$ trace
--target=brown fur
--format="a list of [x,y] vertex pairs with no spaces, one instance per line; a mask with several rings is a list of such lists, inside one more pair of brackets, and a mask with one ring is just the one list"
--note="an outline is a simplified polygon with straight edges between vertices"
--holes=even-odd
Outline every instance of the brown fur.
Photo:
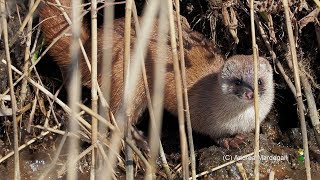
[[[196,131],[215,137],[222,133],[214,133],[218,128],[206,121],[210,119],[210,110],[205,102],[214,102],[216,97],[215,89],[220,89],[219,80],[211,77],[218,77],[225,60],[214,48],[213,44],[205,39],[201,34],[191,31],[185,19],[182,25],[186,64],[187,83],[189,94],[191,109],[194,108],[191,112],[192,123]],[[112,58],[112,76],[111,99],[110,107],[113,113],[117,113],[121,101],[121,97],[123,90],[123,47],[124,41],[123,37],[124,31],[124,19],[116,19],[114,22]],[[63,30],[69,26],[59,10],[53,6],[45,5],[40,10],[40,15],[43,19],[48,18],[42,25],[42,30],[48,43],[54,38]],[[171,48],[168,36],[168,41],[167,48],[168,52],[166,56],[167,67],[164,108],[177,115],[177,108],[173,67]],[[67,72],[70,64],[70,55],[69,51],[70,43],[70,37],[62,37],[51,49],[49,53],[55,60],[64,72]],[[149,85],[152,89],[152,73],[154,65],[156,61],[157,37],[157,25],[154,25],[147,51],[146,64]],[[137,87],[137,91],[134,97],[133,109],[132,114],[133,122],[136,122],[140,115],[146,108],[146,98],[142,78],[140,78]],[[90,78],[91,76],[83,57],[81,55],[80,64],[82,75],[82,85],[91,87]],[[91,40],[87,29],[83,26],[81,35],[81,39],[85,47],[88,57],[91,57]],[[103,30],[101,27],[98,31],[98,61],[98,67],[102,66]],[[70,0],[59,0],[65,6],[70,6]],[[135,30],[133,29],[131,38],[133,43],[136,41]],[[195,124],[206,124],[211,130],[209,131],[201,126]],[[226,107],[218,113],[228,113],[228,107]],[[205,101],[201,101],[201,98],[196,98],[200,95],[205,98]],[[221,121],[218,119],[211,119],[216,122]],[[101,68],[97,74],[101,74]],[[221,106],[213,103],[214,106]],[[54,19],[50,17],[56,16]]]

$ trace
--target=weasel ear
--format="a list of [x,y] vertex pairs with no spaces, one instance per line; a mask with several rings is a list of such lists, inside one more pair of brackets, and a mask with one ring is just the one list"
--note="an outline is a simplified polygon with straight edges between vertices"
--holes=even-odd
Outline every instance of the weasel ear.
[[235,70],[236,66],[236,62],[235,62],[232,60],[227,60],[224,65],[221,74],[222,72],[221,77],[225,78],[223,77],[229,77],[234,70]]
[[263,71],[268,71],[268,72],[272,71],[272,69],[270,63],[265,58],[261,57],[259,58],[260,64],[260,70]]

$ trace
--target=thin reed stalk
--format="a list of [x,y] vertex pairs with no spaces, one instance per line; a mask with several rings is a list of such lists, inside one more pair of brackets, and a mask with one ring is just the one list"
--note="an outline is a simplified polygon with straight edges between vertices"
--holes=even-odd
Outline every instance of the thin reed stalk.
[[108,155],[110,166],[106,171],[106,179],[110,179],[111,174],[117,160],[116,156],[120,149],[121,135],[121,131],[123,131],[124,123],[123,121],[124,117],[124,107],[126,107],[128,103],[132,103],[133,96],[136,90],[136,85],[139,79],[139,74],[141,71],[141,63],[142,59],[138,57],[140,57],[139,50],[143,55],[146,53],[147,41],[151,32],[151,27],[154,21],[156,15],[158,11],[160,2],[156,0],[151,0],[146,7],[142,22],[141,33],[145,35],[140,38],[141,39],[137,39],[134,51],[132,63],[130,65],[130,74],[134,75],[129,75],[127,79],[126,79],[124,91],[123,103],[117,113],[116,116],[117,121],[120,131],[116,131],[112,134],[110,146],[110,152],[109,150]]
[[[30,63],[31,55],[30,50],[32,35],[32,28],[33,18],[31,17],[28,23],[27,30],[28,34],[27,35],[26,45],[25,49],[24,64],[23,70],[26,75],[28,76],[29,70],[28,70]],[[28,80],[24,79],[21,86],[21,97],[20,95],[21,100],[20,105],[21,103],[21,108],[23,106],[24,102],[27,92],[27,81]],[[34,3],[34,0],[29,0],[29,11],[31,10]]]
[[184,120],[184,116],[182,88],[181,73],[180,73],[178,57],[177,46],[175,32],[174,18],[173,15],[174,13],[173,8],[173,4],[172,0],[168,0],[167,3],[168,3],[169,19],[170,29],[171,45],[173,57],[174,74],[175,78],[176,92],[177,99],[178,113],[179,126],[180,140],[181,151],[183,172],[183,178],[185,179],[189,178],[188,157],[187,139],[186,136]]
[[20,178],[20,165],[18,148],[19,148],[18,128],[17,115],[16,117],[17,107],[15,94],[14,92],[13,79],[11,67],[11,62],[9,46],[8,32],[8,28],[6,18],[6,13],[5,4],[6,4],[5,0],[1,0],[0,2],[1,22],[3,30],[3,35],[5,50],[6,57],[7,63],[8,77],[10,89],[11,102],[12,114],[13,131],[14,139],[14,179],[19,180]]
[[[164,50],[166,42],[166,34],[168,30],[166,27],[165,23],[167,16],[166,8],[165,4],[160,4],[160,16],[158,25],[159,27],[158,43],[159,41],[158,49],[159,53],[156,53],[159,57],[155,63],[157,68],[154,69],[154,73],[155,75],[153,84],[154,88],[153,99],[157,98],[157,101],[152,101],[149,89],[144,58],[141,62],[142,73],[145,90],[146,95],[147,99],[147,106],[149,111],[150,121],[149,130],[150,128],[149,139],[150,153],[148,162],[150,165],[146,170],[145,179],[153,179],[155,172],[155,162],[158,155],[159,147],[161,152],[163,151],[160,139],[160,135],[162,123],[162,114],[163,104],[164,88],[165,66],[165,61],[163,61],[165,53]],[[133,15],[135,20],[135,24],[137,36],[138,39],[141,35],[141,31],[135,3],[133,1]],[[164,153],[161,153],[159,154],[163,160],[163,165],[165,169],[168,179],[171,179],[171,175],[170,171],[166,165],[167,163]],[[158,111],[161,115],[156,119],[154,112]],[[153,106],[153,102],[158,105]],[[143,56],[141,53],[141,59]]]
[[290,18],[288,2],[287,0],[282,0],[283,4],[285,13],[286,23],[288,36],[289,40],[291,57],[293,66],[294,79],[296,90],[296,98],[298,105],[298,113],[300,121],[301,128],[303,141],[304,154],[305,160],[306,176],[308,180],[311,180],[311,176],[310,163],[308,145],[307,132],[305,118],[304,113],[302,96],[301,89],[299,72],[299,68],[297,58],[296,47]]
[[[107,1],[103,4],[105,5],[104,10],[104,18],[103,33],[104,37],[103,42],[103,56],[102,67],[101,82],[103,82],[101,88],[102,93],[105,98],[107,104],[110,104],[111,85],[112,69],[112,59],[113,37],[113,33],[114,29],[113,25],[114,17],[114,5],[112,5],[113,1],[109,2]],[[109,122],[111,122],[111,118],[109,114],[111,113],[109,106],[105,107],[101,102],[100,108],[99,110],[101,115]],[[103,134],[107,134],[108,129],[104,125],[99,123],[99,132]],[[105,171],[101,172],[105,174]],[[105,175],[101,175],[102,178]]]
[[187,67],[185,66],[184,49],[181,23],[180,10],[180,2],[179,0],[175,0],[176,13],[178,25],[179,45],[180,57],[181,75],[183,88],[184,108],[186,119],[187,128],[188,136],[188,140],[190,152],[191,164],[191,170],[193,179],[196,179],[196,161],[195,156],[193,139],[192,132],[192,128],[190,116],[189,105],[188,94],[187,89],[187,85],[186,78],[187,80],[185,68]]
[[[125,83],[130,73],[129,70],[131,50],[130,44],[131,46],[131,24],[132,8],[133,0],[126,0],[125,12],[124,43],[124,50],[123,75],[124,83]],[[134,176],[133,167],[133,154],[131,149],[127,144],[125,147],[126,168],[126,179],[129,180],[133,180]],[[125,109],[125,116],[126,128],[125,139],[129,139],[130,140],[132,139],[131,128],[131,103],[129,103],[124,107]]]
[[[98,38],[96,37],[98,36],[97,31],[97,1],[95,0],[91,0],[91,82],[92,86],[91,88],[92,108],[93,112],[98,113],[98,98],[97,85],[98,87],[97,72],[98,51],[97,42]],[[97,141],[98,137],[97,138],[98,130],[98,121],[93,115],[91,124],[92,128],[91,130],[92,132],[91,137],[92,145],[96,146],[95,145]],[[95,179],[96,159],[96,156],[97,150],[95,146],[92,151],[90,179],[93,180]]]
[[254,154],[255,160],[254,164],[255,164],[254,170],[254,174],[255,180],[258,180],[259,178],[259,139],[260,129],[259,110],[259,102],[258,83],[258,70],[259,66],[258,57],[258,47],[256,43],[255,28],[254,13],[253,0],[250,0],[250,16],[251,26],[252,46],[253,53],[254,67],[254,100],[255,120],[255,143]]
[[[70,119],[68,125],[71,133],[75,133],[79,131],[79,127],[76,121],[76,117],[79,111],[79,107],[77,106],[77,102],[79,102],[81,94],[80,81],[81,74],[79,70],[79,63],[78,61],[80,56],[79,55],[80,49],[78,41],[80,37],[81,29],[81,25],[79,21],[76,21],[80,14],[80,9],[81,1],[73,1],[71,5],[72,7],[72,21],[73,19],[72,28],[72,38],[70,51],[71,55],[71,77],[70,82],[68,87],[69,101],[69,106],[71,110],[71,114]],[[79,153],[79,143],[78,138],[70,137],[70,142],[68,145],[68,161],[71,161],[77,157]],[[77,163],[71,163],[68,167],[67,179],[77,179]],[[58,0],[55,1],[59,4]],[[67,16],[64,17],[68,20]]]

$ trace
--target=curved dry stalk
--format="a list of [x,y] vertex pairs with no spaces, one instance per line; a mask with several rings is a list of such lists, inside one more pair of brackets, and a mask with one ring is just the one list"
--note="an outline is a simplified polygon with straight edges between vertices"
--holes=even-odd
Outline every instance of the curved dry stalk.
[[175,79],[176,91],[177,100],[179,125],[180,139],[181,153],[182,159],[183,175],[184,179],[185,179],[189,178],[188,157],[188,152],[185,128],[184,119],[183,99],[182,92],[182,86],[181,75],[179,67],[178,55],[177,50],[177,45],[176,41],[175,30],[173,13],[173,4],[172,0],[168,0],[167,3],[168,3],[169,19],[170,29],[171,45],[173,57],[174,75]]
[[298,105],[298,113],[300,121],[301,128],[303,139],[303,144],[305,161],[306,175],[308,180],[311,180],[311,176],[310,163],[308,145],[307,132],[305,118],[304,113],[302,96],[301,89],[299,73],[299,68],[297,58],[296,49],[291,22],[289,11],[288,2],[287,0],[282,0],[283,4],[285,13],[286,23],[289,41],[290,47],[291,57],[293,66],[294,74],[294,79],[296,90],[296,98]]
[[255,29],[254,14],[253,0],[250,0],[250,15],[251,27],[252,45],[254,64],[254,100],[255,120],[255,143],[254,154],[255,160],[254,175],[256,180],[260,179],[259,178],[259,139],[260,129],[259,110],[259,103],[258,84],[258,63],[259,65],[258,58],[258,47],[256,43]]
[[10,89],[11,102],[12,110],[13,133],[14,137],[14,169],[15,167],[14,174],[14,178],[19,180],[20,178],[20,169],[19,154],[18,150],[19,146],[18,129],[18,123],[16,114],[17,110],[16,98],[15,95],[14,90],[12,73],[11,66],[11,61],[9,47],[8,33],[8,29],[5,12],[5,0],[1,0],[0,3],[1,20],[3,35],[4,43],[5,47],[5,51],[7,62],[8,78]]
[[196,173],[196,162],[194,148],[192,132],[192,129],[190,116],[189,105],[187,87],[185,66],[184,51],[181,22],[180,11],[180,2],[179,0],[175,0],[176,6],[176,13],[178,25],[179,45],[180,57],[181,75],[183,88],[184,102],[185,107],[184,108],[185,111],[188,136],[189,147],[190,151],[191,165],[192,176],[194,180],[195,179]]

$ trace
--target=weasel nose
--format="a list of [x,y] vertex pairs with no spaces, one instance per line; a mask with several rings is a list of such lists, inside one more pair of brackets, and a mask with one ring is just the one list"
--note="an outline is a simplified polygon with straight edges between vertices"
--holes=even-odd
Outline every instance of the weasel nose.
[[249,92],[245,92],[245,96],[247,99],[248,100],[252,100],[254,96],[254,93],[251,91],[247,91]]

